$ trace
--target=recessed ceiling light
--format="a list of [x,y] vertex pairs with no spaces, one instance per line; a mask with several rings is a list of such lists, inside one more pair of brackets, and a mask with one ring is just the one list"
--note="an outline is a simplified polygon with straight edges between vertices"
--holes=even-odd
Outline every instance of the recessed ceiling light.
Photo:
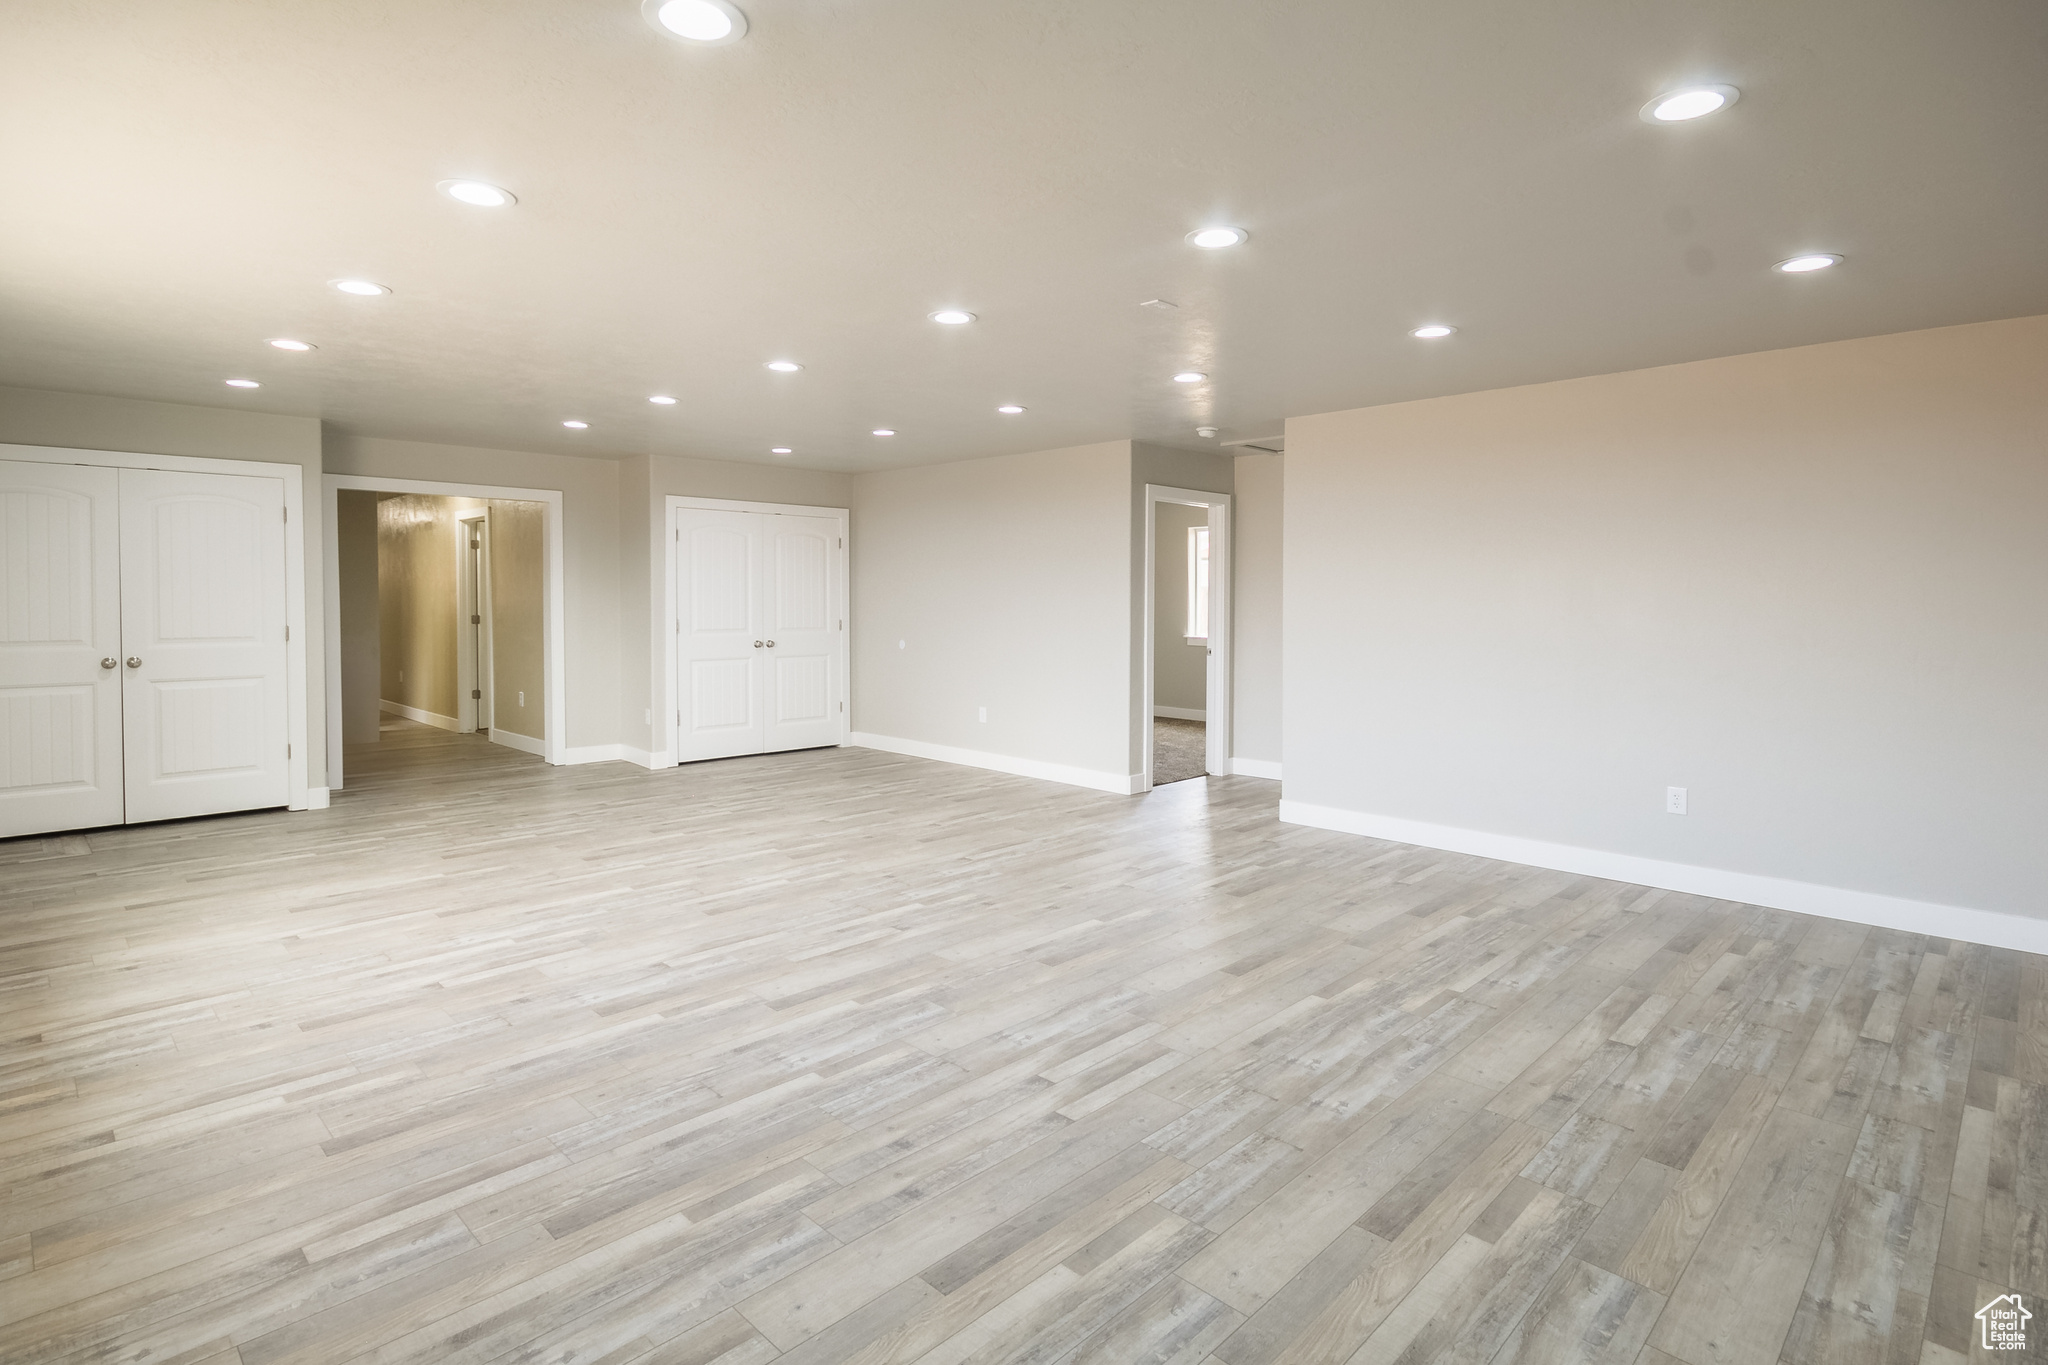
[[517,198],[508,191],[485,182],[470,180],[454,179],[437,182],[437,188],[447,196],[469,205],[491,208],[512,206]]
[[677,400],[674,397],[658,395],[652,396],[647,400],[651,403],[664,406],[676,404]]
[[1792,274],[1803,274],[1828,269],[1840,263],[1844,259],[1840,255],[1829,253],[1812,253],[1796,256],[1780,262],[1773,267],[1778,272]]
[[335,289],[348,294],[367,297],[391,293],[388,287],[367,280],[353,279],[338,279],[330,282]]
[[588,428],[589,423],[578,420],[566,420],[562,422],[563,427],[575,430],[583,430]]
[[1197,230],[1188,234],[1185,239],[1190,244],[1203,249],[1219,249],[1241,244],[1247,240],[1249,234],[1241,228],[1222,226],[1217,226]]
[[1006,415],[1017,415],[1022,413],[1026,410],[1022,406],[1014,405],[1002,405],[996,409],[998,413]]
[[1413,329],[1409,335],[1421,339],[1439,339],[1453,334],[1457,329],[1446,325],[1436,324],[1430,324]]
[[735,41],[746,34],[747,22],[743,13],[725,0],[643,0],[643,16],[663,35],[702,45],[718,45]]
[[787,455],[792,453],[791,448],[785,447],[775,447],[770,449],[770,453],[780,455]]
[[295,352],[306,352],[318,349],[311,344],[288,338],[274,338],[269,340],[269,344],[278,349]]
[[895,429],[879,428],[872,431],[872,435],[879,437],[895,436]]
[[1173,375],[1173,381],[1182,384],[1195,384],[1206,380],[1208,376],[1203,372],[1185,371]]
[[976,321],[976,314],[960,310],[949,309],[933,312],[929,316],[932,321],[946,325],[962,325]]
[[792,373],[802,370],[803,366],[796,362],[788,360],[774,360],[766,363],[765,367],[780,373]]
[[252,389],[260,387],[259,381],[245,379],[229,379],[224,382],[229,386],[240,388]]
[[1196,428],[1196,435],[1201,438],[1212,439],[1219,435],[1219,429],[1213,426],[1201,426]]
[[1664,123],[1690,120],[1721,110],[1733,104],[1739,97],[1739,91],[1734,86],[1714,84],[1687,88],[1660,95],[1641,108],[1640,116],[1645,122]]

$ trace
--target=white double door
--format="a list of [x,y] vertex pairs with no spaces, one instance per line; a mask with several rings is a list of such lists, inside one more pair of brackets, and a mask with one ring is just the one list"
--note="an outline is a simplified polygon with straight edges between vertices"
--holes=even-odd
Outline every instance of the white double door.
[[845,736],[843,529],[835,517],[681,508],[676,512],[678,761],[686,761],[840,744]]
[[282,805],[288,800],[286,617],[282,482],[277,479],[0,460],[0,838]]

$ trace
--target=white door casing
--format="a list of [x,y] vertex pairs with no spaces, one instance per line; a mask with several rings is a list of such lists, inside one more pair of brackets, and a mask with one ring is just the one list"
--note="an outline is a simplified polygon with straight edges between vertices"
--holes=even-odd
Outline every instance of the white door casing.
[[678,762],[840,744],[845,738],[844,522],[839,516],[678,505],[674,510],[675,754]]
[[289,798],[284,502],[282,481],[262,477],[125,469],[119,471],[122,599],[122,657],[127,820],[137,822],[285,805]]
[[112,468],[0,460],[0,837],[119,824],[123,821],[121,630],[118,473]]

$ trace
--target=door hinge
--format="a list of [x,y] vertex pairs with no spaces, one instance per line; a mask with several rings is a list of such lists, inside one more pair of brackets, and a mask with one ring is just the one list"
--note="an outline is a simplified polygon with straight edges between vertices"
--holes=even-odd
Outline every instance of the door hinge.
[[472,700],[480,700],[481,697],[481,693],[479,689],[473,689],[471,694]]
[[843,549],[844,545],[843,537],[837,539],[837,547]]
[[838,704],[839,711],[843,713],[845,709],[845,704],[843,701]]
[[284,639],[288,642],[290,638],[290,629],[288,625],[284,628]]
[[480,624],[481,619],[480,614],[473,613],[470,619],[472,625]]
[[288,523],[288,507],[281,508],[281,520],[282,520]]
[[287,754],[288,760],[292,757],[292,747],[288,742],[287,749]]

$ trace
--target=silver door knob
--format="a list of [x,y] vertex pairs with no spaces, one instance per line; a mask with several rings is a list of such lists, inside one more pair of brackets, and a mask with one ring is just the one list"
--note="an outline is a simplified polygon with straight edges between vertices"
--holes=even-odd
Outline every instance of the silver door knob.
[[114,657],[107,657],[100,660],[100,666],[104,669],[110,670],[116,668],[120,661]]
[[757,639],[754,643],[754,647],[758,649],[763,647],[763,641]]
[[769,649],[775,647],[775,642],[772,640],[770,640],[765,643]]
[[126,661],[127,666],[131,669],[135,669],[141,667],[143,661],[139,657],[133,656],[129,656]]

